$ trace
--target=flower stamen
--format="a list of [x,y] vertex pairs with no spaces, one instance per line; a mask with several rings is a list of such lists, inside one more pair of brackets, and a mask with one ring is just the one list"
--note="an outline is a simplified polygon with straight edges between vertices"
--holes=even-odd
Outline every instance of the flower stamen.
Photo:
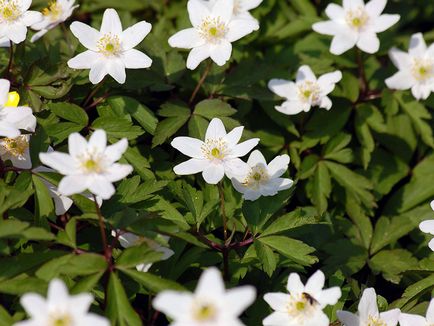
[[266,184],[270,178],[270,177],[267,172],[267,167],[262,164],[257,164],[257,165],[251,168],[251,170],[247,176],[244,180],[242,184],[246,187],[257,191],[262,184]]
[[419,81],[425,81],[434,77],[434,60],[430,59],[422,59],[418,58],[420,59],[414,59],[414,61],[412,67],[412,73],[415,78]]
[[316,82],[310,81],[305,81],[298,85],[298,88],[299,96],[302,102],[309,102],[313,105],[317,105],[320,100],[320,95],[321,90],[319,86]]
[[119,38],[118,35],[110,34],[112,33],[108,33],[101,37],[97,43],[97,45],[98,51],[108,57],[118,55],[121,51],[121,43]]
[[223,22],[222,22],[220,17],[212,18],[208,16],[204,19],[199,27],[199,35],[209,43],[215,44],[220,42],[224,37],[228,31],[227,25]]
[[359,7],[356,9],[347,11],[346,16],[346,21],[348,25],[354,29],[360,30],[365,27],[368,22],[369,18],[369,16],[363,7]]
[[51,21],[55,21],[59,19],[59,18],[62,14],[62,7],[54,0],[55,1],[51,1],[48,5],[48,7],[43,9],[42,12],[43,15],[49,17],[49,18]]
[[207,159],[212,160],[223,160],[227,154],[227,142],[220,138],[218,139],[209,139],[202,145],[201,150],[203,154]]
[[5,138],[2,140],[2,144],[1,144],[6,151],[11,155],[18,158],[23,158],[27,149],[29,148],[29,144],[28,140],[26,136],[19,136],[16,138]]
[[198,321],[203,322],[210,321],[214,320],[217,314],[217,309],[212,305],[208,303],[198,303],[196,307],[194,309],[194,314],[193,312],[194,318]]
[[0,20],[4,22],[8,22],[9,23],[14,21],[22,15],[19,5],[18,5],[15,0],[0,0]]
[[387,326],[387,325],[381,318],[375,317],[371,315],[370,314],[367,322],[367,326]]

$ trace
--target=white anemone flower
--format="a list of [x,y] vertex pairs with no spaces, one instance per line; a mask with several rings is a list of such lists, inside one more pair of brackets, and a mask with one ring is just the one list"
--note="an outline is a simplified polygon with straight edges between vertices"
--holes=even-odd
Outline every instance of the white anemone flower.
[[9,97],[10,82],[5,79],[0,79],[0,137],[16,138],[21,135],[20,128],[27,131],[34,132],[36,127],[36,119],[33,113],[31,108],[22,106],[18,106],[10,102]]
[[171,325],[208,326],[240,326],[244,325],[238,318],[245,309],[254,302],[256,295],[255,287],[249,286],[243,286],[226,290],[220,273],[216,268],[212,267],[203,272],[198,282],[197,288],[194,293],[171,291],[163,291],[159,293],[153,301],[153,307],[158,310],[164,313],[174,321]]
[[0,158],[4,161],[10,160],[13,166],[22,169],[31,169],[32,165],[30,154],[29,145],[30,139],[30,135],[21,135],[15,138],[0,138]]
[[88,49],[68,61],[68,67],[75,69],[90,69],[89,78],[93,84],[99,83],[108,74],[112,76],[117,82],[121,84],[125,83],[126,77],[125,69],[139,69],[151,67],[152,61],[146,54],[134,49],[150,32],[152,25],[144,21],[139,22],[123,31],[120,19],[117,13],[114,9],[107,9],[104,13],[100,31],[80,22],[73,22],[70,27],[72,32],[78,39],[82,45]]
[[[434,235],[434,220],[425,220],[419,224],[419,229],[423,232],[429,234]],[[428,245],[431,250],[434,251],[434,238],[432,239],[431,239]],[[434,201],[431,201],[430,207],[431,205],[432,210],[434,210]]]
[[383,326],[396,326],[400,315],[400,309],[394,309],[384,312],[379,313],[377,302],[375,289],[371,288],[368,288],[364,290],[358,306],[358,313],[354,314],[350,312],[344,311],[337,311],[337,315],[339,319],[343,324],[343,326],[370,326],[374,325]]
[[[155,240],[140,236],[134,234],[129,232],[125,232],[120,234],[118,238],[120,244],[123,248],[127,248],[138,245],[144,242],[152,249],[158,252],[162,253],[161,260],[166,260],[173,256],[174,251],[167,247],[162,245]],[[148,272],[151,267],[152,267],[152,263],[148,263],[146,264],[140,264],[136,266],[136,269],[141,272]],[[170,237],[166,236],[160,236],[165,242],[169,241]],[[112,230],[112,236],[116,237],[116,231]]]
[[370,54],[375,53],[380,49],[380,42],[376,34],[385,31],[398,22],[401,16],[397,15],[382,14],[388,0],[372,0],[365,4],[363,0],[343,0],[343,7],[333,3],[328,5],[325,12],[330,19],[329,21],[314,23],[313,30],[321,34],[334,36],[330,48],[330,52],[336,55],[339,55],[356,46],[361,50]]
[[27,32],[27,27],[28,27],[39,22],[43,19],[42,14],[36,11],[32,11],[28,10],[32,4],[32,0],[0,0],[0,37],[4,40],[6,39],[16,44],[23,42],[26,38]]
[[242,19],[233,17],[234,5],[234,0],[218,0],[211,6],[206,4],[201,0],[189,0],[187,6],[192,28],[184,29],[170,37],[169,41],[170,46],[178,48],[191,49],[190,53],[187,60],[187,68],[194,70],[201,62],[210,57],[217,65],[222,66],[229,60],[232,52],[232,43],[240,39],[258,28],[257,22],[253,20]]
[[400,314],[399,321],[400,326],[425,326],[434,325],[434,299],[431,299],[431,300],[426,313],[426,317],[425,317],[418,315],[403,313]]
[[329,326],[329,320],[323,311],[326,306],[336,304],[341,296],[341,290],[338,286],[327,289],[323,289],[325,282],[325,275],[319,270],[310,277],[305,286],[301,281],[300,276],[296,273],[291,273],[288,278],[287,289],[289,293],[269,293],[265,294],[264,299],[271,307],[275,311],[263,320],[263,325],[268,326]]
[[[257,26],[255,30],[259,30],[259,22],[253,17],[249,11],[256,8],[261,4],[263,0],[234,0],[234,4],[233,13],[232,19],[245,19],[252,20],[256,22]],[[211,8],[214,6],[217,1],[218,0],[201,0]]]
[[392,48],[389,52],[389,56],[394,64],[399,70],[396,74],[385,80],[387,86],[392,89],[403,90],[411,89],[413,96],[417,99],[427,99],[432,91],[434,93],[434,43],[428,48],[421,33],[418,33],[411,36],[409,50],[408,54],[396,48]]
[[317,79],[309,66],[303,65],[297,71],[296,81],[294,82],[281,79],[272,79],[268,85],[269,89],[276,94],[287,99],[282,105],[275,107],[277,111],[287,115],[294,115],[304,111],[304,112],[308,112],[312,106],[318,106],[327,110],[330,110],[332,106],[332,102],[328,96],[334,89],[336,84],[342,79],[342,74],[340,71],[336,71],[322,75]]
[[248,173],[240,178],[233,178],[232,183],[235,189],[242,194],[244,199],[253,201],[262,196],[274,196],[280,191],[290,188],[293,184],[292,180],[285,178],[281,178],[288,168],[290,157],[287,155],[278,156],[267,165],[267,163],[263,155],[260,151],[256,150],[251,153],[247,162],[249,169]]
[[127,139],[123,139],[112,145],[107,146],[107,137],[104,130],[96,130],[92,135],[88,141],[78,133],[72,133],[68,139],[69,154],[57,152],[40,153],[39,157],[42,163],[54,169],[65,176],[60,182],[58,188],[59,193],[65,196],[81,193],[88,189],[93,194],[100,197],[105,200],[111,198],[116,191],[112,183],[121,180],[131,173],[133,169],[130,165],[116,163],[127,149],[128,145]]
[[109,321],[105,318],[88,312],[89,308],[93,301],[93,295],[86,293],[82,293],[74,296],[70,296],[67,288],[61,280],[55,279],[50,282],[48,290],[47,299],[35,293],[28,293],[23,296],[20,301],[22,305],[31,319],[15,323],[13,326],[59,325],[66,326],[78,325],[83,326],[110,326]]
[[237,127],[227,134],[221,119],[215,118],[211,120],[207,129],[204,141],[198,139],[187,137],[177,137],[172,141],[171,145],[185,155],[191,157],[191,159],[174,167],[174,172],[179,175],[188,175],[202,172],[202,176],[208,184],[217,184],[225,175],[229,178],[238,177],[246,174],[249,168],[247,164],[240,159],[251,151],[259,142],[259,138],[254,138],[238,144],[241,138],[244,127]]
[[38,40],[50,30],[54,28],[58,25],[64,22],[71,16],[73,12],[80,5],[75,5],[75,0],[55,0],[50,2],[47,8],[42,11],[43,16],[43,20],[37,23],[32,25],[31,28],[37,31],[31,38],[31,42],[34,42]]

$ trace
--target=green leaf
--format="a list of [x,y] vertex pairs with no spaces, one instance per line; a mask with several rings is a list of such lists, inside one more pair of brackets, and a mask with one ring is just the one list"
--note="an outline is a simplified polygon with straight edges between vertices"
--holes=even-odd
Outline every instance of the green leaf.
[[284,256],[289,258],[294,261],[304,266],[309,266],[313,264],[319,260],[314,256],[309,255],[314,252],[316,249],[307,245],[301,241],[282,236],[277,236],[273,235],[271,236],[261,237],[256,240],[274,249],[278,252]]
[[318,222],[316,218],[317,212],[313,208],[309,207],[302,207],[298,208],[291,212],[281,216],[273,222],[262,232],[261,237],[266,236],[283,232],[306,225],[317,224]]
[[108,284],[107,293],[107,305],[106,312],[110,320],[113,325],[126,326],[141,326],[142,323],[140,318],[131,305],[128,298],[124,288],[121,282],[116,273],[111,273]]
[[137,272],[137,270],[123,269],[121,271],[126,275],[133,279],[140,284],[153,293],[157,293],[166,290],[182,291],[186,291],[184,287],[174,281],[165,279],[159,276],[154,275],[150,273]]
[[331,180],[329,171],[326,165],[323,161],[319,161],[317,165],[313,178],[309,179],[307,188],[308,194],[312,201],[315,205],[317,209],[319,215],[321,215],[327,210],[328,204],[328,200],[327,200],[330,196],[332,188],[331,187]]
[[265,272],[271,277],[277,266],[277,263],[275,255],[272,249],[268,246],[264,244],[259,241],[255,241],[254,243],[254,247],[258,258],[262,264],[262,267],[264,271]]
[[379,252],[373,257],[369,260],[369,265],[372,270],[377,273],[381,272],[384,278],[389,281],[398,285],[401,280],[403,272],[414,269],[418,269],[418,260],[412,256],[412,253],[406,250],[402,249],[395,249],[393,250],[384,250]]
[[88,123],[88,117],[85,111],[80,107],[74,104],[65,102],[57,102],[55,103],[51,103],[47,104],[49,110],[59,117],[65,120],[75,123],[81,127],[85,127]]
[[188,123],[189,135],[190,137],[200,139],[205,139],[205,136],[207,128],[209,124],[209,121],[199,115],[193,114],[190,119]]
[[161,260],[162,252],[157,252],[149,248],[148,244],[142,242],[142,244],[125,249],[121,254],[116,260],[116,268],[122,269],[135,267],[140,264],[147,264],[155,262]]
[[163,120],[158,123],[152,142],[152,147],[155,147],[164,143],[167,139],[173,135],[187,122],[190,117],[190,111],[187,112],[189,113],[183,112],[183,114],[176,117],[171,117]]
[[132,125],[132,122],[125,118],[119,118],[115,119],[107,117],[100,117],[95,119],[92,125],[92,129],[104,129],[109,137],[113,137],[119,139],[124,138],[124,137],[130,140],[135,139],[144,133],[141,127]]
[[55,211],[53,201],[47,188],[40,177],[33,175],[32,178],[35,189],[35,216],[37,220],[39,225],[48,225],[46,219],[55,220]]
[[195,108],[194,114],[202,116],[210,120],[216,117],[226,117],[234,115],[237,111],[228,104],[218,99],[212,99],[210,100],[205,100],[198,103]]

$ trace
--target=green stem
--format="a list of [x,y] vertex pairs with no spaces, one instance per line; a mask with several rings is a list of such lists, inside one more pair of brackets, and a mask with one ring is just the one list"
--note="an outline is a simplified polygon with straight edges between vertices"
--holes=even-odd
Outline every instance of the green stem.
[[229,254],[230,246],[227,242],[228,240],[228,236],[227,219],[225,207],[225,199],[224,194],[223,181],[221,181],[218,185],[220,200],[220,207],[222,220],[223,224],[224,244],[222,249],[223,259],[223,276],[225,280],[229,280]]
[[212,65],[213,62],[210,60],[203,73],[203,74],[200,79],[189,100],[189,102],[190,106],[193,102],[198,92],[202,86],[206,79],[211,69]]

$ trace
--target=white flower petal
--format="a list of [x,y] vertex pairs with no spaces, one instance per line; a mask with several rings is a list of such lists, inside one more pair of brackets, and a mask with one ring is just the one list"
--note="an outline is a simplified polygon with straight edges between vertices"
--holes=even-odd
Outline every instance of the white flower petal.
[[20,8],[23,12],[28,10],[30,7],[32,3],[32,0],[21,0],[20,3]]
[[240,141],[244,128],[245,127],[241,126],[235,128],[226,135],[224,137],[228,144],[228,148],[229,146],[230,148],[234,146]]
[[66,304],[68,303],[69,295],[68,289],[63,281],[62,281],[58,279],[53,279],[50,283],[48,288],[47,297],[47,301],[52,304],[60,304],[58,305]]
[[200,140],[194,138],[188,137],[177,137],[171,142],[171,146],[178,150],[185,155],[193,158],[197,158],[200,159],[204,157],[202,150],[202,146],[204,145],[204,142]]
[[90,50],[94,51],[98,51],[97,47],[97,43],[101,36],[100,32],[93,28],[83,23],[76,21],[72,23],[70,27],[71,31],[75,37],[77,37],[81,44]]
[[26,26],[30,26],[40,22],[44,20],[43,16],[40,12],[34,11],[26,11],[22,16],[22,21],[25,25]]
[[122,33],[122,25],[118,14],[115,9],[108,8],[110,9],[106,9],[103,15],[102,24],[100,30],[101,34],[106,34],[121,35]]
[[359,315],[361,320],[363,321],[367,320],[369,316],[373,316],[375,317],[379,316],[379,313],[377,303],[375,290],[372,288],[368,288],[363,291],[363,292],[362,296],[359,302],[358,309]]
[[88,293],[82,293],[69,297],[69,308],[74,315],[81,315],[86,314],[90,307],[94,299],[92,295]]
[[331,53],[336,55],[340,55],[352,48],[356,45],[357,41],[357,34],[355,33],[341,33],[334,36],[334,37],[331,44],[330,51]]
[[205,44],[205,41],[198,33],[196,28],[190,28],[179,31],[175,34],[169,38],[168,42],[171,47],[179,48],[190,49],[201,46]]
[[325,277],[324,273],[320,270],[317,270],[307,281],[305,287],[305,291],[310,294],[314,297],[316,298],[315,294],[320,293],[325,283]]
[[267,166],[267,163],[262,153],[258,150],[254,150],[250,155],[247,161],[247,164],[251,167],[253,167],[259,164],[264,165],[262,166]]
[[407,53],[396,48],[392,48],[389,52],[389,56],[392,61],[397,68],[402,69],[406,69],[410,67],[411,63],[411,58],[408,53]]
[[434,238],[430,240],[428,244],[428,247],[432,250],[430,251],[434,251]]
[[144,53],[135,49],[132,49],[127,51],[122,54],[122,60],[125,67],[125,68],[130,69],[138,69],[149,68],[152,64],[152,59]]
[[21,304],[29,316],[36,319],[37,318],[44,318],[48,312],[47,306],[46,302],[44,298],[38,294],[33,293],[30,293],[23,295],[20,301]]
[[128,141],[125,137],[114,144],[110,145],[105,148],[105,154],[110,160],[113,163],[119,160],[126,151],[128,147]]
[[203,177],[205,181],[209,184],[216,184],[223,179],[225,172],[225,170],[223,164],[208,164],[208,165],[204,167],[202,174]]
[[106,61],[106,65],[107,73],[113,77],[119,84],[124,84],[126,80],[126,75],[125,66],[122,60],[123,59],[118,58],[116,59],[108,60]]
[[107,136],[105,131],[101,129],[98,129],[94,131],[89,139],[88,144],[88,148],[93,152],[99,153],[103,153],[106,149],[107,143]]
[[413,96],[417,99],[419,99],[426,100],[429,96],[432,91],[432,86],[428,84],[415,84],[411,89]]
[[6,79],[0,79],[0,105],[3,106],[5,105],[8,100],[8,95],[10,88],[10,82]]
[[[3,117],[3,121],[10,124],[19,129],[23,129],[29,131],[34,131],[36,126],[36,118],[33,114],[32,109],[25,107],[5,107],[0,111]],[[9,138],[14,138],[13,136]]]
[[278,311],[285,311],[287,308],[288,303],[290,300],[290,295],[283,293],[268,293],[264,295],[264,299],[270,306],[273,310]]
[[210,15],[210,11],[209,9],[202,1],[198,0],[189,0],[187,4],[188,14],[189,12],[189,17],[191,22],[194,27],[199,26],[204,18]]
[[396,24],[400,19],[400,15],[383,14],[375,20],[373,28],[374,32],[378,33],[383,32],[390,28],[392,26]]
[[235,159],[231,159],[224,162],[224,171],[226,175],[229,179],[235,178],[239,180],[246,176],[249,173],[250,169],[249,165],[238,158],[233,158]]
[[328,17],[333,20],[340,20],[344,19],[345,13],[342,7],[336,4],[332,3],[326,7],[325,12]]
[[287,287],[288,292],[291,294],[300,294],[304,292],[304,288],[305,288],[302,282],[301,281],[300,276],[296,273],[291,273],[288,278]]
[[428,307],[426,315],[426,320],[427,318],[428,323],[434,323],[434,299],[431,299],[430,303]]
[[210,56],[213,61],[219,66],[223,66],[230,58],[232,51],[232,44],[229,42],[222,41],[221,43],[212,47],[210,51]]
[[65,196],[70,196],[75,194],[79,194],[87,190],[88,186],[88,179],[81,175],[71,175],[63,178],[60,182],[58,188],[59,193]]
[[87,142],[85,138],[81,135],[78,133],[73,133],[69,135],[68,140],[68,146],[69,152],[71,156],[76,157],[81,155],[86,151],[87,147]]
[[243,286],[227,290],[224,299],[226,308],[224,312],[232,316],[237,316],[241,315],[244,310],[253,303],[256,297],[256,289],[252,286]]
[[338,310],[336,313],[338,318],[343,324],[343,326],[359,326],[360,324],[359,318],[357,315],[350,312]]
[[199,297],[206,297],[211,295],[214,297],[222,297],[225,293],[225,287],[220,271],[214,267],[210,267],[204,271],[200,277],[195,291],[195,295]]
[[419,224],[419,228],[422,232],[427,233],[433,235],[434,235],[434,220],[425,220]]
[[132,165],[114,163],[107,169],[103,175],[109,182],[115,182],[119,181],[123,179],[131,173],[132,173],[133,169]]
[[281,79],[273,79],[269,81],[268,86],[271,91],[280,96],[289,99],[297,97],[297,87],[295,83],[294,82]]
[[226,131],[222,121],[218,118],[213,118],[208,125],[205,137],[205,140],[216,140],[220,138],[222,138],[226,136]]
[[31,38],[31,42],[33,43],[37,41],[47,33],[49,31],[46,29],[41,29],[41,30],[34,34]]
[[81,317],[79,323],[81,325],[104,326],[110,326],[110,322],[105,318],[95,314],[91,313],[90,313],[86,315]]
[[409,89],[414,86],[416,82],[412,75],[409,71],[400,71],[385,80],[385,82],[389,89],[405,90]]
[[168,291],[163,291],[158,294],[152,302],[152,306],[157,310],[162,312],[171,318],[176,320],[182,318],[190,313],[191,308],[193,303],[193,298],[192,294],[185,292]]
[[242,157],[249,153],[253,148],[257,146],[260,140],[259,138],[253,138],[241,143],[240,143],[233,147],[232,151],[231,156],[236,157]]
[[204,169],[209,165],[209,161],[202,159],[197,159],[193,158],[177,165],[173,168],[175,174],[180,175],[189,175],[198,173],[203,172]]
[[73,69],[90,69],[94,65],[96,60],[98,60],[99,56],[98,54],[93,51],[89,50],[86,51],[81,53],[71,59],[67,62],[68,66]]
[[321,305],[323,308],[327,305],[335,305],[338,301],[342,294],[341,289],[338,287],[334,287],[320,291],[319,292],[315,297]]
[[387,0],[371,0],[365,5],[365,9],[369,16],[373,17],[377,17],[380,16],[384,9],[387,3]]
[[399,325],[402,326],[413,326],[418,325],[416,326],[423,325],[421,326],[428,324],[429,326],[429,321],[427,321],[424,317],[417,315],[402,313],[401,313],[399,317]]
[[315,81],[317,80],[315,75],[312,71],[310,67],[306,65],[303,65],[298,69],[296,79],[297,83],[303,81],[307,80],[308,81]]
[[[196,47],[191,50],[187,59],[187,63],[186,65],[188,69],[192,70],[196,69],[201,62],[210,57],[210,49],[208,46],[204,45],[202,46]],[[198,1],[196,0],[189,0],[192,1]]]
[[95,61],[93,65],[91,67],[89,75],[89,79],[93,84],[97,84],[102,81],[102,80],[108,73],[106,66],[106,62],[102,61]]
[[220,17],[221,21],[226,23],[230,23],[233,13],[234,4],[234,0],[217,0],[215,4],[212,9],[212,14],[216,17]]
[[374,33],[364,33],[360,34],[359,39],[357,42],[357,47],[363,51],[371,54],[375,53],[379,50],[380,46],[380,42],[376,34]]
[[332,102],[330,98],[326,96],[322,98],[320,103],[319,106],[321,108],[325,108],[323,109],[330,110],[332,107]]
[[424,55],[427,49],[427,47],[424,39],[422,33],[416,33],[411,36],[409,48],[409,55],[419,57],[424,56]]
[[242,9],[246,11],[248,11],[256,8],[264,1],[262,0],[242,0],[241,5],[242,3]]
[[240,39],[254,31],[259,29],[258,21],[254,20],[240,19],[234,19],[229,23],[228,28],[229,29],[226,38],[229,42],[234,42]]
[[342,33],[342,29],[345,28],[342,24],[339,24],[334,21],[325,21],[323,22],[318,22],[312,25],[312,29],[316,32],[324,35],[328,35],[332,36],[341,34]]
[[400,310],[398,309],[395,309],[380,313],[380,318],[385,322],[387,326],[396,326],[398,323],[400,312]]
[[343,7],[346,9],[355,9],[359,7],[362,7],[362,9],[365,5],[363,0],[343,0]]
[[280,112],[287,115],[294,115],[304,111],[306,112],[310,110],[310,106],[311,107],[309,103],[303,103],[299,101],[293,100],[289,100],[284,102],[283,102],[281,106],[275,106],[275,109]]
[[273,326],[290,325],[292,326],[292,320],[288,314],[289,313],[283,312],[275,312],[267,316],[263,321],[263,325],[266,326]]
[[332,92],[335,86],[335,84],[339,82],[342,78],[342,73],[339,71],[335,71],[333,72],[324,74],[318,78],[318,84],[320,87],[323,94],[326,95]]
[[129,50],[135,47],[142,42],[143,39],[148,35],[152,28],[151,24],[145,21],[142,21],[137,23],[123,31],[121,35],[122,43],[122,47],[124,51]]
[[53,152],[49,153],[40,153],[39,156],[41,162],[46,165],[56,170],[60,173],[66,175],[75,173],[76,169],[75,163],[71,156],[65,153],[57,152]]
[[114,194],[115,193],[115,189],[112,183],[105,178],[100,176],[94,177],[91,183],[89,183],[89,190],[94,194],[101,197],[102,199],[106,200],[111,198]]
[[65,214],[70,208],[73,204],[73,200],[68,197],[55,193],[52,191],[50,191],[50,194],[54,202],[55,206],[55,213],[57,216]]
[[6,34],[5,36],[10,39],[13,43],[18,44],[22,42],[26,39],[27,31],[27,27],[21,24],[16,23],[8,26],[8,29],[6,30]]

